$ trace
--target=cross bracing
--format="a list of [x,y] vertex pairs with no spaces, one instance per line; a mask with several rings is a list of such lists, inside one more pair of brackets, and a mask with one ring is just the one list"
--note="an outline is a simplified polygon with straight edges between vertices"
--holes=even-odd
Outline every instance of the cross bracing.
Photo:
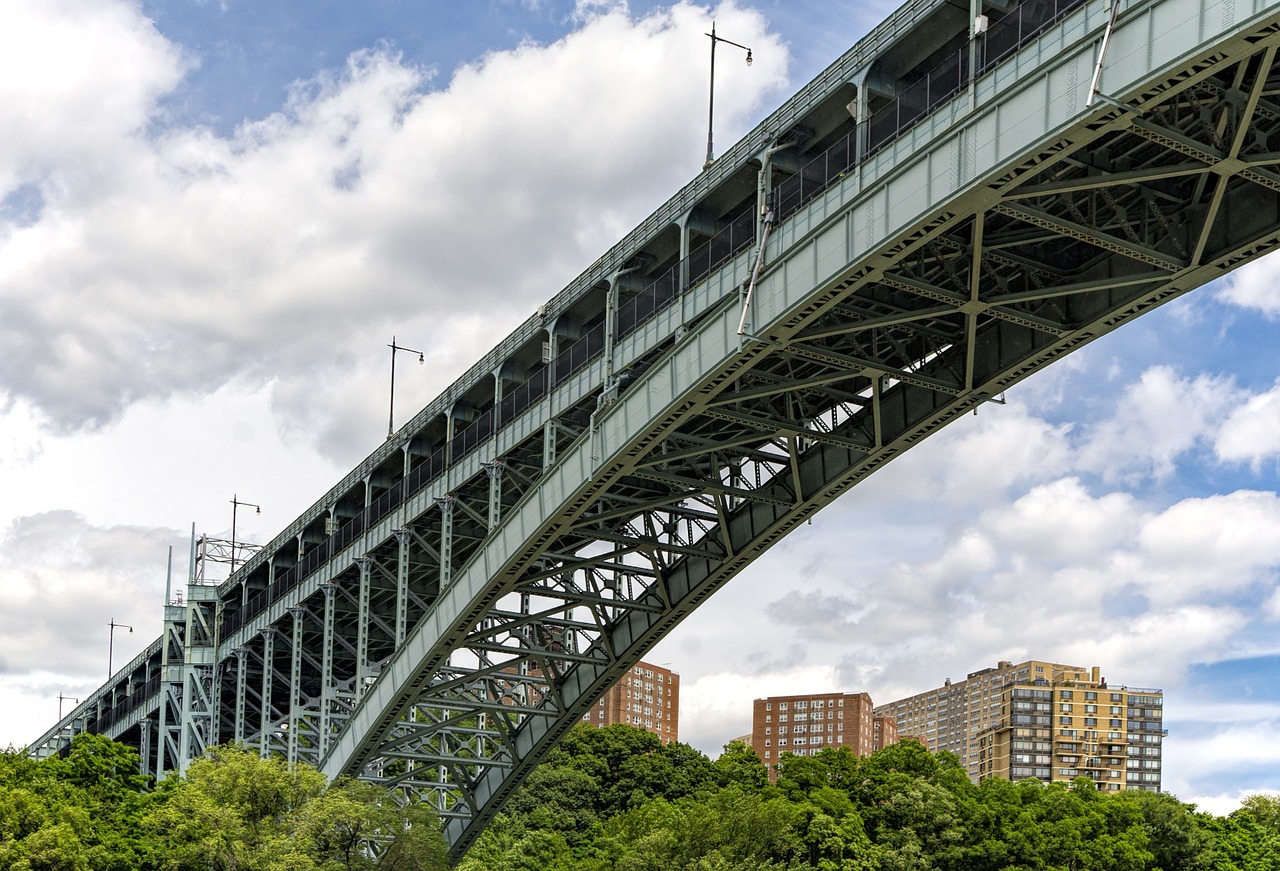
[[[1060,356],[1267,251],[1280,239],[1280,123],[1276,9],[1267,5],[1153,0],[1122,5],[1103,70],[1101,99],[1087,92],[1110,7],[1064,2],[986,11],[1022,34],[1013,50],[948,35],[942,4],[915,3],[872,34],[593,267],[279,537],[218,588],[191,585],[186,605],[168,607],[165,637],[40,741],[36,752],[51,752],[74,730],[106,731],[138,742],[154,770],[178,766],[208,743],[229,739],[382,783],[440,810],[458,856],[549,747],[657,639],[792,528],[916,442]],[[975,62],[951,85],[956,45]],[[924,78],[901,69],[904,56],[923,57]]]

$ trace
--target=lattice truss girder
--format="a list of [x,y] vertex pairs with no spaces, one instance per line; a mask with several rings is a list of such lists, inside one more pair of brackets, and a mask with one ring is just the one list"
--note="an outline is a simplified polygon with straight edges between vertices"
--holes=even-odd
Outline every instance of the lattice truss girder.
[[294,759],[317,763],[333,736],[342,730],[359,699],[411,627],[430,607],[453,568],[482,543],[503,512],[535,484],[543,456],[541,440],[531,440],[501,460],[486,464],[486,478],[469,483],[394,534],[237,651],[224,651],[215,676],[219,709],[218,740],[235,740]]
[[1254,38],[1247,56],[1214,56],[1130,98],[1130,110],[1106,107],[1091,121],[986,185],[971,210],[942,211],[759,339],[748,342],[739,358],[692,390],[666,419],[603,465],[592,497],[566,516],[458,645],[432,652],[427,673],[404,685],[403,714],[353,763],[362,774],[434,803],[448,819],[454,854],[459,855],[540,757],[649,646],[773,542],[898,453],[1060,355],[1271,248],[1280,240],[1280,108],[1274,32]]

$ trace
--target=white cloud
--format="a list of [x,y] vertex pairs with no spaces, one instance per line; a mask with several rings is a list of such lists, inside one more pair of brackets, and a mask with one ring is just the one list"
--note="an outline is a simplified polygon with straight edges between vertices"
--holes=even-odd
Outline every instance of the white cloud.
[[1225,462],[1249,462],[1256,471],[1263,461],[1280,455],[1280,380],[1269,391],[1251,396],[1231,410],[1220,426],[1214,445],[1217,456]]
[[1139,549],[1124,564],[1153,600],[1172,601],[1219,595],[1274,578],[1280,559],[1280,498],[1273,492],[1240,491],[1180,501],[1161,514],[1150,518],[1138,534]]
[[120,526],[96,527],[71,512],[55,511],[18,518],[0,536],[0,678],[6,681],[42,670],[81,675],[97,673],[99,679],[106,676],[108,647],[108,618],[135,627],[132,640],[118,633],[115,664],[120,665],[159,634],[165,575],[163,557],[169,544],[181,544],[181,533],[171,529]]
[[1050,565],[1075,566],[1096,565],[1115,549],[1131,539],[1141,518],[1141,508],[1130,493],[1114,492],[1094,498],[1078,477],[1067,477],[1035,487],[1008,505],[994,509],[984,516],[983,524],[1003,549],[1010,548],[1034,554],[1037,560]]
[[1130,385],[1118,400],[1116,412],[1111,419],[1094,427],[1087,440],[1079,449],[1078,464],[1080,468],[1102,475],[1108,481],[1132,480],[1136,477],[1151,476],[1161,480],[1172,474],[1176,457],[1192,448],[1213,429],[1217,421],[1241,400],[1241,391],[1227,378],[1205,375],[1182,377],[1168,366],[1160,365],[1146,369],[1136,383]]
[[[311,415],[382,380],[379,350],[393,333],[430,351],[441,386],[569,280],[690,176],[700,163],[704,95],[702,54],[688,50],[710,23],[707,10],[684,3],[636,19],[618,6],[600,10],[559,41],[492,53],[459,70],[442,90],[431,90],[428,74],[381,50],[356,53],[343,71],[297,86],[287,108],[224,139],[205,129],[167,129],[147,137],[138,130],[177,78],[179,53],[125,6],[113,7],[119,30],[146,36],[123,41],[166,73],[139,77],[119,128],[69,126],[48,135],[64,141],[65,151],[52,150],[37,184],[46,205],[34,223],[10,221],[0,253],[0,344],[32,365],[4,370],[0,390],[32,403],[63,431],[110,421],[137,398],[199,393],[237,377],[260,383],[272,380],[285,395],[309,392]],[[731,141],[748,115],[773,104],[785,80],[787,53],[758,14],[726,4],[715,11],[738,35],[767,50],[751,69],[726,69],[716,82],[720,141]],[[305,423],[345,459],[371,444],[354,442],[344,414],[329,411],[327,419]],[[100,35],[75,29],[76,17],[34,6],[28,13],[73,46]],[[73,116],[85,87],[39,95],[45,116]],[[301,404],[285,398],[275,408],[291,415]],[[7,168],[14,177],[22,160],[12,154]]]
[[1273,254],[1251,262],[1233,272],[1222,284],[1216,295],[1218,300],[1237,306],[1258,311],[1269,319],[1280,316],[1280,258]]
[[680,691],[681,740],[716,756],[724,743],[751,732],[751,703],[753,699],[799,692],[837,692],[843,690],[835,669],[829,666],[819,665],[777,671],[761,677],[751,677],[729,671],[705,674],[692,681],[682,681]]
[[45,180],[48,173],[57,177],[50,186],[65,191],[72,186],[93,188],[97,173],[132,150],[132,143],[156,114],[156,100],[177,84],[187,65],[179,49],[161,37],[133,4],[116,0],[10,0],[4,7],[0,29],[0,130],[0,200],[20,184]]

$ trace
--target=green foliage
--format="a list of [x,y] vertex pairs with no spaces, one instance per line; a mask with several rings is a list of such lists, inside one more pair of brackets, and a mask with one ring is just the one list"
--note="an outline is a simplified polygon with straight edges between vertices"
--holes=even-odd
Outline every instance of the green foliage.
[[138,754],[126,747],[96,735],[78,735],[73,741],[68,756],[36,762],[12,750],[0,754],[0,869],[104,869],[114,871],[139,867],[145,858],[146,844],[138,836],[138,822],[150,799],[146,791],[147,779],[138,774]]
[[769,784],[768,769],[753,748],[741,741],[734,741],[723,746],[723,751],[719,757],[711,763],[713,780],[720,787],[736,784],[749,791],[763,791]]
[[[664,745],[648,733],[626,726],[575,728],[521,788],[458,866],[461,871],[892,871],[1278,871],[1280,867],[1280,796],[1251,796],[1229,817],[1208,816],[1166,794],[1100,791],[1086,778],[1065,785],[991,780],[973,786],[955,756],[931,753],[911,741],[860,759],[844,748],[783,758],[776,787],[752,749],[736,741],[714,762],[684,744]],[[423,806],[400,807],[382,789],[350,779],[328,784],[320,773],[235,747],[219,747],[151,790],[130,749],[96,736],[78,736],[66,757],[34,761],[12,750],[0,753],[0,871],[340,871],[346,869],[429,871],[448,868],[438,819]]]
[[68,757],[34,761],[14,752],[0,753],[0,871],[169,871],[235,869],[242,871],[334,871],[341,869],[403,869],[413,871],[447,868],[444,846],[435,814],[422,806],[400,808],[383,789],[350,780],[326,785],[324,775],[306,766],[290,766],[235,747],[220,747],[192,763],[185,778],[173,776],[151,791],[133,750],[99,736],[83,735],[74,738]]
[[335,869],[420,869],[446,867],[444,850],[435,816],[420,806],[401,808],[386,793],[369,784],[344,779],[328,786],[322,773],[304,765],[291,766],[278,759],[261,759],[256,752],[233,746],[221,746],[190,764],[185,778],[166,781],[158,794],[163,798],[142,823],[164,858],[163,869],[210,869],[214,871],[329,871]]
[[628,726],[603,728],[578,727],[535,773],[459,866],[460,871],[522,871],[527,868],[586,871],[761,871],[765,869],[836,871],[992,871],[1280,871],[1280,797],[1254,796],[1226,819],[1205,815],[1170,796],[1144,792],[1101,792],[1086,778],[1067,784],[990,780],[974,786],[955,755],[930,753],[916,741],[906,741],[862,759],[846,748],[825,749],[812,756],[783,756],[776,786],[768,784],[767,771],[753,750],[740,742],[730,743],[713,763],[681,744],[663,748],[654,737]]

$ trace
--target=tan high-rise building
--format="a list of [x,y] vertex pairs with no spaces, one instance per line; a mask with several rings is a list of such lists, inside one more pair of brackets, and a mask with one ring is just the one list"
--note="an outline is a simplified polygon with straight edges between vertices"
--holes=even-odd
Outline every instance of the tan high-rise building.
[[583,716],[583,721],[596,726],[624,723],[639,727],[658,735],[665,744],[678,740],[679,708],[679,675],[665,668],[644,662],[638,662]]
[[[868,694],[819,693],[814,694],[772,697],[754,700],[750,744],[769,769],[771,779],[776,778],[777,766],[784,752],[800,756],[812,755],[826,747],[848,746],[858,756],[870,755],[878,747],[872,702]],[[896,728],[892,735],[896,741]]]
[[1034,777],[1044,781],[1070,781],[1079,776],[1091,777],[1103,790],[1138,789],[1160,791],[1163,740],[1163,691],[1109,685],[1097,666],[1091,668],[1032,660],[1015,664],[1003,660],[997,666],[970,673],[966,679],[877,707],[875,715],[893,718],[901,735],[921,735],[930,751],[949,750],[960,757],[972,781],[993,777],[1018,780]]

